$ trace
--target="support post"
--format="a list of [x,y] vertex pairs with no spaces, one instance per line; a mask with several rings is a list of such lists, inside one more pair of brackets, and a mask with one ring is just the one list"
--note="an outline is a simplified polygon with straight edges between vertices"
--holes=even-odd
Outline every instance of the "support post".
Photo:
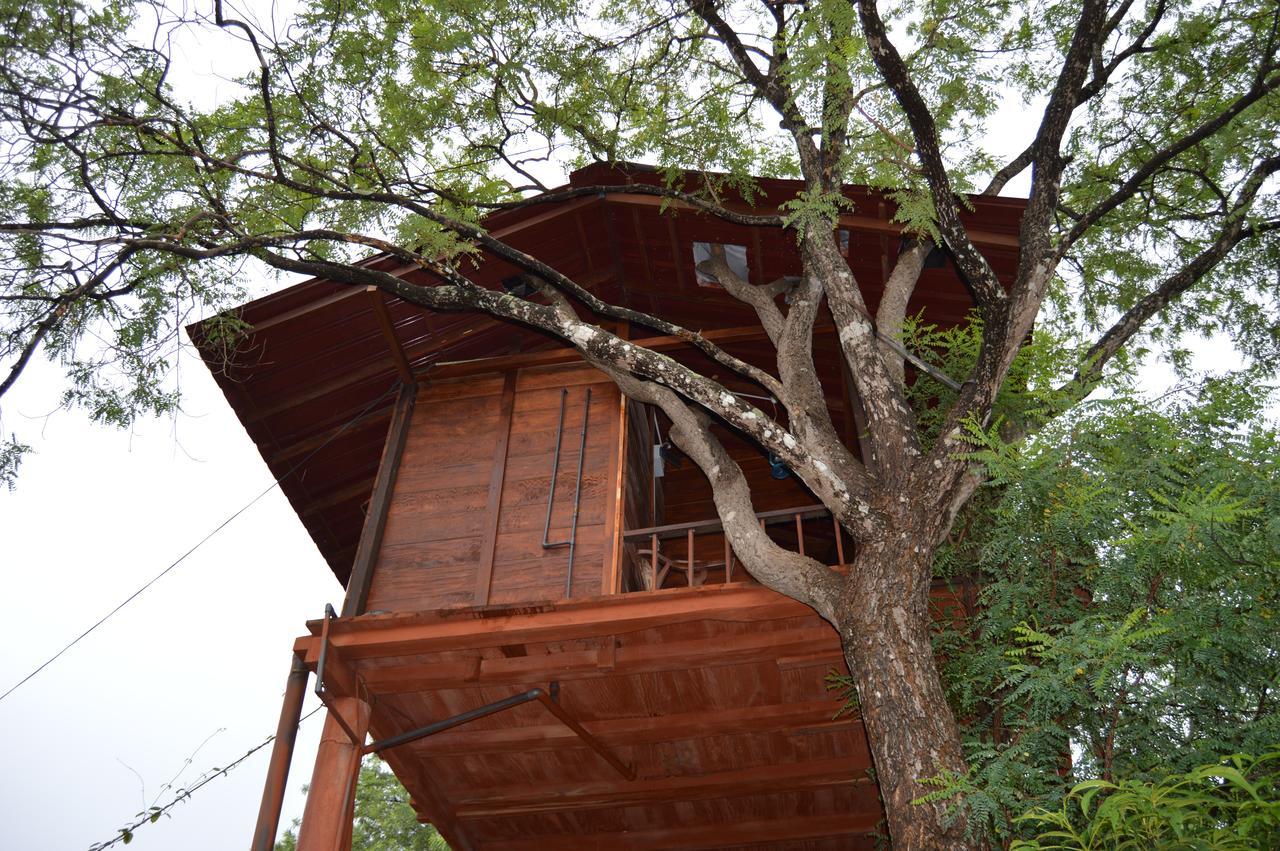
[[364,701],[349,697],[335,697],[330,704],[316,760],[298,839],[297,851],[349,851],[351,834],[350,822],[357,778],[361,762],[363,741],[354,742],[333,713],[341,713],[354,732],[363,739],[368,730],[370,707]]
[[417,384],[404,384],[396,400],[366,516],[359,540],[342,610],[343,617],[360,615],[364,612],[372,583],[374,570],[398,471],[407,438],[417,392]]
[[272,751],[252,844],[252,851],[272,851],[277,831],[306,688],[309,673],[302,659],[298,654],[294,654],[292,660]]

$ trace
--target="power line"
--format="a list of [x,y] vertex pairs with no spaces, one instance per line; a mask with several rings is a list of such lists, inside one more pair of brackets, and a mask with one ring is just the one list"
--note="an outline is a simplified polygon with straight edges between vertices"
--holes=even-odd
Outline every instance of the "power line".
[[[189,788],[179,790],[173,799],[163,806],[153,806],[139,814],[136,821],[120,829],[112,839],[90,846],[89,851],[101,851],[122,842],[126,844],[132,841],[134,831],[145,824],[153,823],[179,803],[186,801],[193,793],[217,777],[225,775],[257,752],[273,742],[277,736],[273,734],[225,767],[215,767],[201,776],[199,780]],[[325,706],[321,704],[299,719],[298,726]]]
[[399,386],[398,382],[392,385],[352,419],[347,422],[301,460],[246,504],[215,527],[198,542],[74,639],[16,683],[0,696],[0,702],[42,671],[184,561],[210,539],[300,469],[338,437],[366,416]]

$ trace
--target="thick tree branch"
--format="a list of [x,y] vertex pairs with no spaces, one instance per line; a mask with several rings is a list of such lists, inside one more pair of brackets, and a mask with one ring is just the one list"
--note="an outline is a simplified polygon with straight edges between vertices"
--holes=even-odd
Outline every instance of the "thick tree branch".
[[[827,505],[845,528],[858,540],[874,539],[881,534],[881,521],[868,500],[872,485],[860,465],[844,472],[850,477],[842,478],[821,458],[804,445],[789,430],[715,381],[694,371],[663,354],[636,346],[593,324],[569,317],[560,305],[541,305],[518,297],[481,288],[452,269],[428,258],[418,258],[420,265],[445,282],[442,286],[421,287],[387,272],[364,266],[292,257],[263,246],[251,253],[278,269],[327,278],[338,283],[375,286],[410,303],[431,309],[475,311],[538,328],[565,341],[588,357],[663,386],[712,413],[779,458]],[[156,248],[192,258],[210,256],[210,250],[174,245]]]
[[[1148,42],[1155,32],[1165,13],[1167,6],[1166,0],[1159,0],[1148,22],[1130,45],[1113,56],[1111,60],[1103,64],[1098,57],[1096,47],[1100,46],[1101,40],[1118,28],[1132,4],[1130,0],[1120,5],[1108,20],[1096,45],[1092,63],[1092,77],[1077,93],[1073,109],[1077,109],[1101,93],[1117,69],[1134,56],[1149,51]],[[1031,165],[1037,153],[1038,137],[996,173],[981,194],[986,195],[997,195],[1007,183]]]
[[932,247],[932,243],[926,240],[914,242],[899,255],[893,269],[888,278],[876,313],[875,324],[878,334],[881,338],[881,354],[887,369],[897,383],[902,386],[905,382],[904,355],[887,341],[900,336],[908,304],[924,267],[924,263]]
[[1206,248],[1135,303],[1091,346],[1073,377],[1058,390],[1064,404],[1073,404],[1089,394],[1101,378],[1105,366],[1128,341],[1137,334],[1148,321],[1202,279],[1242,241],[1272,231],[1275,223],[1263,223],[1253,226],[1246,225],[1247,215],[1264,183],[1280,170],[1280,156],[1272,156],[1259,163],[1246,178],[1230,213],[1225,216],[1215,239]]
[[936,125],[932,114],[911,77],[906,64],[890,40],[874,0],[857,0],[859,18],[873,60],[904,111],[912,129],[917,151],[933,196],[940,234],[961,275],[971,290],[980,309],[984,310],[1003,301],[1006,294],[985,258],[972,243],[961,221],[949,175],[942,157]]
[[22,375],[34,354],[50,333],[54,332],[78,299],[85,297],[98,288],[129,260],[138,250],[132,247],[124,247],[115,256],[88,280],[66,292],[52,298],[48,312],[34,327],[27,341],[22,347],[8,373],[0,384],[0,397],[4,396]]
[[1216,134],[1247,109],[1280,88],[1280,72],[1257,77],[1249,89],[1231,102],[1225,109],[1152,154],[1111,194],[1080,216],[1059,243],[1054,258],[1055,262],[1065,256],[1073,244],[1086,234],[1091,227],[1109,213],[1130,199],[1162,168],[1180,155]]
[[773,590],[806,603],[828,620],[833,619],[841,577],[821,562],[776,545],[757,522],[749,486],[741,469],[711,430],[708,418],[688,405],[668,388],[649,381],[642,381],[606,362],[595,360],[595,365],[611,377],[629,398],[659,407],[672,420],[671,439],[694,462],[710,480],[716,510],[734,552],[754,578]]

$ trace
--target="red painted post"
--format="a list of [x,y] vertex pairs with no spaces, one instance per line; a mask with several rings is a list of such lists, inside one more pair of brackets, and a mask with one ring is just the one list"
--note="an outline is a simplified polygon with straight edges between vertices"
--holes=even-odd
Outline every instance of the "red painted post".
[[363,742],[354,742],[333,715],[335,711],[339,712],[353,731],[363,739],[369,724],[369,704],[354,698],[342,697],[331,700],[316,760],[298,839],[297,851],[350,851],[350,821],[356,781],[361,761]]

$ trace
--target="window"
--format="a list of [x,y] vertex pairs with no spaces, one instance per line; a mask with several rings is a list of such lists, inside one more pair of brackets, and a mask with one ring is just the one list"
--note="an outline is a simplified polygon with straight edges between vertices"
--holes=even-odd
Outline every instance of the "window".
[[[718,244],[703,242],[693,242],[693,258],[697,282],[703,286],[720,286],[719,282],[713,276],[706,274],[698,268],[699,264],[711,259],[712,255],[712,249]],[[727,264],[742,280],[747,281],[749,277],[746,247],[741,245],[723,244]]]

